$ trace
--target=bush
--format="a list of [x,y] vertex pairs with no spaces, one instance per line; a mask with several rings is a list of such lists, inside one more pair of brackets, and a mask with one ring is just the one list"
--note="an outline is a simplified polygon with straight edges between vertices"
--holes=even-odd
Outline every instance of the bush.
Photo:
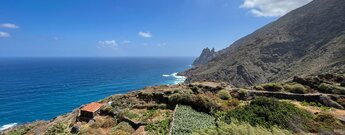
[[[215,110],[218,110],[220,107],[216,102],[213,94],[200,94],[196,96],[197,95],[189,94],[183,94],[175,93],[175,94],[170,95],[168,99],[170,103],[176,104],[180,104],[192,106],[201,110],[202,111],[207,112],[211,112]],[[219,99],[218,97],[217,99]]]
[[57,123],[57,124],[50,126],[46,132],[45,135],[62,135],[67,134],[69,133],[68,128],[68,126],[62,123]]
[[344,87],[334,86],[329,84],[323,83],[321,83],[318,87],[319,91],[324,93],[339,94],[344,94],[345,96],[345,89]]
[[215,126],[215,118],[205,113],[199,112],[196,111],[189,106],[186,106],[180,105],[177,109],[175,113],[175,119],[173,129],[172,131],[174,135],[180,135],[191,134],[193,130],[196,130],[210,127],[211,126]]
[[272,127],[272,126],[276,125],[282,128],[289,128],[298,127],[303,129],[305,126],[307,121],[312,115],[307,112],[296,108],[293,104],[285,102],[281,102],[275,99],[263,97],[257,97],[248,105],[231,110],[225,113],[221,117],[222,120],[229,124],[231,123],[234,118],[242,122],[247,122],[250,124],[255,126],[258,125],[268,128]]
[[283,88],[281,84],[275,83],[269,83],[265,84],[262,84],[261,87],[262,87],[267,91],[277,92],[282,90]]
[[113,128],[112,129],[111,134],[114,135],[127,135],[127,134],[129,135],[135,131],[136,130],[131,127],[133,126],[131,126],[126,122],[121,122]]
[[262,86],[258,85],[260,86],[254,86],[255,91],[256,90],[263,91],[265,90]]
[[295,84],[291,86],[290,92],[295,93],[303,94],[307,93],[307,90],[303,85],[299,84]]
[[22,126],[20,127],[19,127],[9,132],[8,135],[23,135],[27,133],[28,131],[32,129],[32,126]]
[[163,120],[157,123],[149,124],[146,126],[145,127],[145,131],[148,131],[150,135],[151,134],[155,134],[153,135],[159,134],[163,134],[161,135],[167,134],[169,133],[170,119],[167,119]]
[[212,127],[205,129],[200,130],[193,132],[193,135],[288,135],[292,134],[291,132],[287,130],[281,129],[275,126],[270,129],[265,128],[260,126],[253,126],[248,123],[242,122],[238,122],[235,120],[233,121],[236,121],[229,124],[227,124],[223,122],[219,122],[217,123],[218,127]]
[[231,99],[231,94],[230,96],[229,91],[225,90],[220,90],[219,92],[218,90],[217,96],[222,99],[224,100],[228,100]]

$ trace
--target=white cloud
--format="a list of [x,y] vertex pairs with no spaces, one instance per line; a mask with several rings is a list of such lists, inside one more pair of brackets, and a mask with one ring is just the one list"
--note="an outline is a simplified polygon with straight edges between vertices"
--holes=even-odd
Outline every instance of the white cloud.
[[114,40],[109,40],[107,41],[98,41],[98,48],[114,48],[118,46],[117,42]]
[[14,24],[8,23],[3,23],[5,24],[0,24],[0,28],[8,28],[15,29],[20,27]]
[[151,38],[152,36],[150,32],[140,32],[138,33],[140,37],[141,36],[147,38]]
[[10,34],[6,32],[0,32],[0,38],[3,37],[10,37]]
[[244,0],[244,3],[239,7],[250,9],[250,12],[254,15],[258,17],[271,17],[282,16],[291,11],[308,3],[312,1],[313,0]]

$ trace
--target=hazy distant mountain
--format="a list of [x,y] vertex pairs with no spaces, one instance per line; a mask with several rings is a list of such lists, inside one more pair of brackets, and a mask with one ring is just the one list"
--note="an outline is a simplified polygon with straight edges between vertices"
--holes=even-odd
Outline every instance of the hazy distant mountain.
[[[251,85],[268,82],[281,81],[289,79],[296,75],[302,76],[324,72],[344,72],[345,68],[345,0],[315,0],[310,3],[287,14],[276,21],[267,25],[251,34],[242,38],[223,50],[224,52],[213,58],[208,63],[200,65],[203,61],[196,64],[197,66],[183,73],[188,77],[187,82],[202,80],[215,80],[226,81],[234,85],[241,86]],[[197,58],[199,60],[205,58]]]

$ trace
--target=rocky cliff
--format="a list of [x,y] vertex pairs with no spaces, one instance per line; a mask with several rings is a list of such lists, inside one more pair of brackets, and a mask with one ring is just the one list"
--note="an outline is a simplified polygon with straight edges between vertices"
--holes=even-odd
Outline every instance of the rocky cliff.
[[193,66],[197,66],[200,65],[205,64],[211,60],[215,57],[216,57],[217,54],[214,48],[211,49],[211,50],[208,48],[204,48],[206,49],[203,49],[201,54],[192,64]]
[[258,84],[268,82],[274,82],[287,80],[297,75],[303,76],[325,72],[344,72],[345,68],[345,0],[315,0],[310,3],[289,13],[288,14],[248,35],[235,42],[223,51],[225,52],[217,56],[207,63],[193,68],[183,73],[181,73],[188,77],[186,81],[190,82],[202,80],[214,80],[225,81],[237,86],[245,86]]

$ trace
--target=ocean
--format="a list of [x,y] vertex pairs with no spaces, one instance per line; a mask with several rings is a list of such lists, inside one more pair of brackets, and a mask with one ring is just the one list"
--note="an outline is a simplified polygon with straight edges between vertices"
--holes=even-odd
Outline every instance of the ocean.
[[162,58],[154,57],[149,57],[145,58],[0,58],[0,130],[17,124],[21,124],[38,120],[48,120],[62,114],[68,113],[84,104],[102,99],[114,94],[121,94],[140,89],[146,86],[169,84],[174,84],[182,82],[186,79],[181,76],[177,76],[176,73],[188,69],[194,58],[190,57],[166,57]]

